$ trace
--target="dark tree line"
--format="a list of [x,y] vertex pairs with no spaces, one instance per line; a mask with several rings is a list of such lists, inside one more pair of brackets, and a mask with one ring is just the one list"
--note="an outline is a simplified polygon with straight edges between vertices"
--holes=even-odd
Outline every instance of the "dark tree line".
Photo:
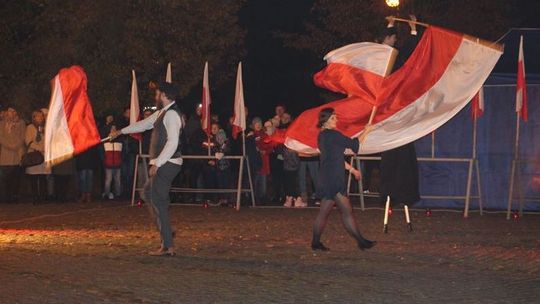
[[[386,25],[384,17],[392,14],[406,17],[410,13],[417,15],[418,20],[494,41],[512,26],[538,26],[538,1],[512,0],[402,0],[399,11],[387,7],[384,0],[117,0],[72,1],[56,0],[4,0],[0,5],[0,103],[15,102],[27,112],[32,108],[46,106],[49,100],[49,81],[61,67],[78,64],[84,67],[89,79],[89,94],[99,114],[109,110],[118,110],[129,103],[131,69],[136,69],[141,101],[149,101],[151,97],[147,85],[149,80],[163,79],[168,61],[173,62],[173,81],[180,85],[182,96],[193,102],[200,99],[201,81],[204,62],[209,59],[211,86],[217,112],[230,112],[234,90],[234,79],[237,61],[244,60],[244,78],[247,104],[253,109],[252,113],[269,114],[276,103],[286,103],[294,114],[329,98],[327,91],[316,89],[311,80],[313,74],[324,66],[323,55],[330,50],[353,42],[372,41],[379,30]],[[402,34],[407,34],[408,28],[404,23],[399,28]]]
[[47,106],[50,94],[49,81],[61,67],[77,64],[83,66],[87,73],[89,86],[88,90],[96,112],[118,110],[129,103],[131,78],[131,68],[137,72],[141,100],[151,100],[147,88],[148,81],[165,78],[166,65],[169,61],[173,63],[173,79],[180,87],[182,96],[186,96],[193,90],[199,90],[205,60],[209,61],[213,84],[217,87],[234,78],[236,63],[241,60],[244,53],[243,43],[245,31],[238,25],[238,11],[242,6],[242,0],[211,1],[183,0],[154,1],[150,0],[105,0],[83,1],[43,0],[10,0],[0,4],[0,53],[2,57],[0,63],[0,103],[15,103],[26,112],[35,107]]
[[[425,0],[402,0],[399,9],[390,8],[381,0],[369,0],[365,1],[349,0],[316,0],[313,6],[309,20],[305,23],[306,33],[283,33],[279,36],[284,38],[287,45],[294,48],[310,50],[319,56],[333,49],[349,43],[361,41],[373,41],[378,32],[386,25],[384,17],[393,15],[408,19],[409,14],[415,14],[420,21],[486,39],[495,40],[507,31],[509,27],[519,25],[521,19],[526,17],[519,12],[523,7],[523,1],[491,0],[439,0],[435,1]],[[407,24],[399,24],[399,32],[406,33],[409,29]]]

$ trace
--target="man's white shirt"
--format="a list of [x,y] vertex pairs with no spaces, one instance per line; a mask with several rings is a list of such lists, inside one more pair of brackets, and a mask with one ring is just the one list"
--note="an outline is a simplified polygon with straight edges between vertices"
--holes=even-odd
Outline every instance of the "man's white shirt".
[[126,127],[121,130],[121,134],[141,133],[148,130],[153,129],[155,122],[161,114],[165,111],[167,111],[164,116],[163,121],[167,134],[167,141],[163,149],[157,158],[150,160],[149,164],[160,167],[167,162],[170,162],[178,165],[182,165],[183,161],[182,157],[176,158],[171,158],[176,151],[179,143],[180,129],[183,128],[183,121],[176,111],[168,111],[167,110],[176,102],[173,102],[161,109],[145,119],[137,122]]

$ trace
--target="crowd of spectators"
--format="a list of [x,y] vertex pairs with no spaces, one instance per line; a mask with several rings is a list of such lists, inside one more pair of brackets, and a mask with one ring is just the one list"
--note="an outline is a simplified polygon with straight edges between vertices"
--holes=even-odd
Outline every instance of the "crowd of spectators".
[[[275,107],[275,116],[265,119],[250,116],[247,107],[245,112],[248,128],[243,135],[233,137],[232,118],[223,123],[217,115],[212,115],[210,130],[203,130],[201,123],[201,108],[199,104],[191,115],[184,117],[185,124],[182,135],[183,155],[209,155],[215,158],[208,160],[185,160],[182,172],[174,182],[176,187],[220,189],[236,189],[240,161],[223,157],[230,155],[241,156],[244,150],[248,157],[256,200],[259,204],[278,203],[290,207],[306,207],[308,202],[317,202],[316,184],[318,169],[318,157],[299,154],[269,139],[277,130],[287,128],[293,119],[282,104]],[[34,203],[78,201],[88,203],[94,200],[125,200],[131,198],[137,154],[148,154],[151,130],[137,138],[125,135],[114,140],[94,147],[51,168],[46,167],[44,163],[29,167],[22,167],[21,160],[26,153],[34,151],[44,152],[46,109],[32,111],[27,123],[19,114],[15,106],[7,106],[0,111],[0,196],[0,202],[7,203],[25,202],[30,200]],[[98,120],[98,130],[103,139],[113,131],[129,125],[130,109],[126,107],[119,118],[111,113]],[[213,202],[219,204],[226,204],[236,199],[231,193],[199,193],[175,195],[175,199],[187,202]],[[144,162],[140,158],[138,179],[144,183]],[[152,108],[145,108],[140,116],[147,117],[153,113]],[[245,169],[244,188],[249,184]]]

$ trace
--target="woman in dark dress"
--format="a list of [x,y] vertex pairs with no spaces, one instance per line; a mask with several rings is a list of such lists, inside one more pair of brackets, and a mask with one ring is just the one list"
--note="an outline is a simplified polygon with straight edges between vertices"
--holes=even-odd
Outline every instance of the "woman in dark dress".
[[322,129],[318,137],[318,144],[320,152],[320,164],[318,182],[318,189],[322,198],[320,210],[313,226],[313,230],[312,249],[325,251],[330,250],[322,244],[320,239],[325,227],[330,213],[336,204],[341,212],[343,223],[348,233],[357,240],[358,246],[361,250],[368,249],[374,246],[377,242],[364,239],[357,226],[349,199],[345,196],[346,190],[345,174],[344,173],[345,168],[349,169],[356,177],[359,177],[359,172],[344,162],[344,151],[348,148],[355,152],[359,150],[359,138],[352,139],[342,135],[339,131],[335,130],[337,122],[337,117],[332,108],[325,108],[320,111],[318,127]]

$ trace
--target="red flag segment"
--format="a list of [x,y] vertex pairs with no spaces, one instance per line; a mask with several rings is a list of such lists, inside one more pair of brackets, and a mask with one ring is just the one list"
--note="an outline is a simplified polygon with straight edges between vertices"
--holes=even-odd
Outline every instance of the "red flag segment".
[[49,164],[57,163],[78,154],[99,143],[100,137],[96,125],[91,105],[87,93],[87,79],[84,70],[79,66],[71,66],[73,67],[61,69],[59,73],[55,78],[55,82],[45,129],[45,161]]
[[516,95],[516,111],[521,119],[526,122],[528,119],[528,114],[527,93],[525,71],[525,65],[523,47],[523,36],[520,37],[520,42],[518,60],[517,74]]

